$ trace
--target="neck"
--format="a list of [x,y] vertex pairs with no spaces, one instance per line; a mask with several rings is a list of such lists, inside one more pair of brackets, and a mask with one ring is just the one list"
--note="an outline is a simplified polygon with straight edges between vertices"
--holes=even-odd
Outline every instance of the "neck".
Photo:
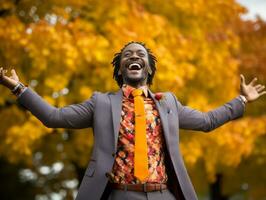
[[126,82],[124,83],[132,87],[137,88],[144,86],[148,85],[146,83],[136,82],[137,83],[133,82]]
[[147,84],[147,79],[137,80],[138,81],[130,80],[125,80],[124,78],[123,82],[128,85],[135,88],[138,88],[142,86],[146,86]]

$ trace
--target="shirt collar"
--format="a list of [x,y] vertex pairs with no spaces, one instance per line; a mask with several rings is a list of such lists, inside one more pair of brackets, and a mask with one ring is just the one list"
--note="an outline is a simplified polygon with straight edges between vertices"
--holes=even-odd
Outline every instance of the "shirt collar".
[[[128,98],[133,90],[137,88],[135,88],[129,85],[125,84],[123,84],[122,89],[123,93],[126,98]],[[143,95],[144,93],[145,97],[148,97],[148,88],[145,84],[144,86],[138,87],[143,90]]]

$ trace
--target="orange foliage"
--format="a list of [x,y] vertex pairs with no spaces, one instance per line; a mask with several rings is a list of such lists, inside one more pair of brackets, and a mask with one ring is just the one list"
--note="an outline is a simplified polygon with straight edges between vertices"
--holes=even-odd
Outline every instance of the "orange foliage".
[[[173,0],[161,1],[132,0],[120,1],[116,0],[108,1],[86,0],[50,0],[41,4],[36,4],[34,0],[20,1],[17,5],[7,0],[0,2],[0,10],[6,10],[6,14],[0,17],[0,63],[10,69],[14,65],[22,82],[28,84],[51,104],[59,107],[80,102],[88,98],[94,90],[106,91],[119,89],[112,77],[112,67],[110,63],[115,52],[119,51],[124,44],[132,40],[144,41],[158,58],[157,72],[152,89],[156,91],[172,91],[185,104],[203,111],[207,111],[228,101],[239,93],[239,74],[242,61],[250,63],[246,66],[254,67],[257,60],[257,54],[247,52],[249,41],[257,41],[251,52],[264,52],[255,36],[246,37],[247,31],[240,31],[236,25],[243,23],[238,16],[246,10],[233,0],[219,1],[186,0],[178,1]],[[200,134],[184,135],[181,142],[181,149],[188,165],[193,168],[197,161],[202,160],[210,181],[214,180],[215,174],[221,170],[224,166],[235,167],[255,149],[255,142],[258,137],[265,133],[265,112],[259,110],[256,117],[245,117],[222,127],[207,135]],[[13,162],[26,158],[30,159],[34,150],[34,143],[52,131],[43,126],[27,113],[14,107],[5,108],[6,102],[12,98],[7,90],[0,87],[0,112],[1,120],[8,118],[7,123],[1,123],[0,155],[8,158]],[[87,140],[83,134],[78,134],[65,151],[72,155],[72,159],[77,161],[81,166],[85,166],[88,160],[87,149],[92,147],[91,140]],[[259,36],[265,41],[265,33]],[[244,53],[241,58],[235,56]],[[260,55],[265,60],[265,53]],[[76,155],[70,152],[79,152]]]

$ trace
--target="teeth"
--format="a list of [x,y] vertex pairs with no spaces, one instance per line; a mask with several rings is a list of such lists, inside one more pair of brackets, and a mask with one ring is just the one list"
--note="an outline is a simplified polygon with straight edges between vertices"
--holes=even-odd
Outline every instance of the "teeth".
[[129,69],[131,70],[133,66],[138,66],[138,69],[142,69],[141,68],[140,64],[136,63],[133,63],[129,65]]

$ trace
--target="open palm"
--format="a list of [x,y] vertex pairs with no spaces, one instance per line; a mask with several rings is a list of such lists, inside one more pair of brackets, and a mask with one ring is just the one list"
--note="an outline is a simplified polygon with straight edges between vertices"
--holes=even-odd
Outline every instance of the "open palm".
[[2,68],[4,67],[1,67],[0,70],[0,84],[1,84],[9,88],[9,89],[13,89],[15,85],[19,82],[19,77],[17,75],[15,70],[13,68],[11,71],[11,76],[7,76],[5,75],[7,72],[8,71]]
[[240,91],[241,95],[245,96],[248,101],[253,101],[260,97],[261,96],[265,94],[266,94],[266,91],[263,91],[265,87],[264,85],[258,84],[256,85],[257,78],[255,78],[248,84],[246,84],[245,79],[245,78],[241,73],[240,77],[241,77]]

